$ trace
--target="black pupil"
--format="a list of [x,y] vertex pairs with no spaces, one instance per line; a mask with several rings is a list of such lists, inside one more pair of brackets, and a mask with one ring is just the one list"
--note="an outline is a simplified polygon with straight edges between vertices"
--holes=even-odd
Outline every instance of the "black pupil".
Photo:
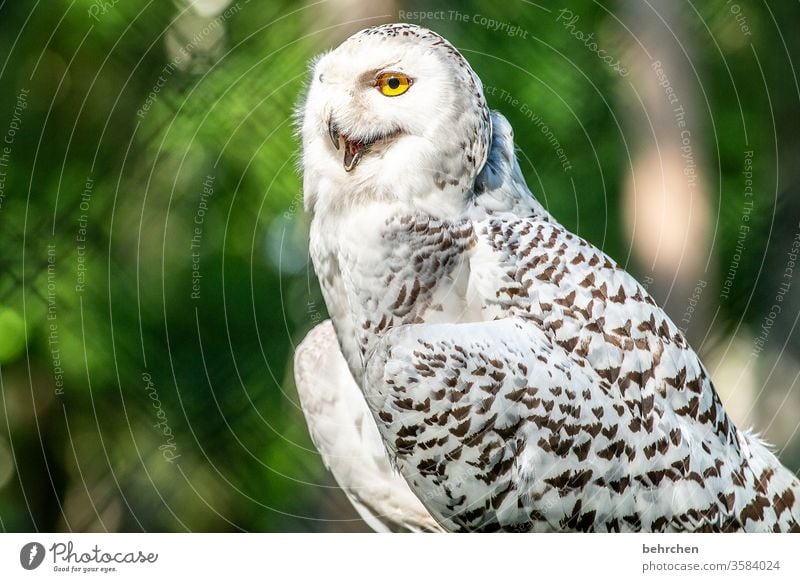
[[396,77],[391,77],[387,82],[388,86],[392,89],[395,90],[399,87],[401,83],[399,79]]

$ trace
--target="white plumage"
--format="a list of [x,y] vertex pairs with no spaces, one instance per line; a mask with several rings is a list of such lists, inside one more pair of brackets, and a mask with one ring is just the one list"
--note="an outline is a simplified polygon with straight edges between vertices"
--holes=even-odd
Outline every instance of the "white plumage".
[[488,111],[479,79],[456,49],[433,31],[400,23],[359,32],[316,63],[302,116],[305,207],[313,214],[309,248],[345,361],[373,413],[382,441],[413,492],[444,528],[453,531],[800,531],[800,482],[754,436],[735,427],[725,412],[704,367],[677,327],[636,281],[603,252],[565,229],[531,196],[516,161],[512,129],[499,113]]
[[324,462],[359,514],[370,527],[379,532],[398,531],[440,531],[440,528],[409,488],[403,478],[392,466],[372,415],[341,354],[331,322],[326,320],[311,330],[296,350],[294,367],[296,384],[301,405],[312,439]]

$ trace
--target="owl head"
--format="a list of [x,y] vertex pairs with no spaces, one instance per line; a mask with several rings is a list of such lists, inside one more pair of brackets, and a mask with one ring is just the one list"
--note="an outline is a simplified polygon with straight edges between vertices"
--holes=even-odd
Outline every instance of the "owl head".
[[333,210],[371,201],[404,201],[435,214],[437,205],[441,211],[463,203],[486,159],[491,139],[491,121],[480,80],[463,57],[449,42],[430,30],[411,24],[388,24],[362,30],[314,62],[305,103],[300,107],[305,204],[308,211]]

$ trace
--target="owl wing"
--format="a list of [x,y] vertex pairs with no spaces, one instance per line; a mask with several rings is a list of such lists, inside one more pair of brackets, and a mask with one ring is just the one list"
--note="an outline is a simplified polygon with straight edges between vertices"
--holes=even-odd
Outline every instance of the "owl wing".
[[[605,491],[590,483],[602,475],[611,481],[626,474],[618,457],[605,461],[596,455],[617,436],[601,432],[612,402],[599,394],[600,390],[580,367],[566,358],[562,348],[553,344],[541,330],[518,317],[487,322],[452,324],[418,324],[401,326],[388,331],[371,355],[366,369],[367,401],[382,423],[386,444],[416,493],[447,530],[559,530],[561,525],[584,519],[584,512],[601,513],[615,512]],[[591,486],[589,501],[579,502],[581,487]],[[620,495],[616,501],[628,507],[633,501]],[[586,405],[575,399],[580,394]],[[595,400],[594,410],[587,403]]]
[[477,242],[470,252],[469,313],[481,312],[481,322],[457,324],[413,324],[388,331],[369,357],[365,389],[382,434],[404,475],[434,516],[449,529],[569,529],[610,531],[755,530],[797,528],[799,483],[758,440],[736,428],[726,414],[702,364],[679,330],[636,281],[603,253],[551,220],[492,211],[472,222]]
[[325,321],[311,330],[296,350],[294,369],[298,393],[311,437],[325,464],[364,521],[376,531],[441,531],[440,527],[412,492],[403,478],[391,465],[374,420],[342,354],[331,321]]
[[[434,516],[449,530],[550,531],[554,530],[627,531],[661,529],[661,521],[695,507],[718,507],[717,492],[693,480],[682,479],[692,457],[702,453],[702,444],[683,437],[683,432],[669,423],[655,423],[647,436],[640,426],[655,414],[623,405],[613,392],[530,320],[513,317],[480,323],[407,325],[388,332],[371,357],[367,368],[368,402],[386,426],[395,427],[390,436],[384,428],[386,443],[412,487]],[[643,442],[669,442],[669,446],[644,462]],[[696,516],[711,528],[724,520],[718,508]],[[657,486],[671,483],[670,492]]]

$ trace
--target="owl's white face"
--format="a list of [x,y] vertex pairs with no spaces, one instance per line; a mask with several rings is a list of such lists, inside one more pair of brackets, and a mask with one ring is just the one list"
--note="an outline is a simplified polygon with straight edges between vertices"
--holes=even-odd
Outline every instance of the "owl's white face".
[[435,196],[457,199],[469,190],[486,157],[491,128],[480,82],[461,55],[446,41],[434,33],[413,25],[385,25],[360,32],[320,58],[315,64],[303,112],[302,126],[305,205],[312,211],[321,203],[327,208],[341,208],[372,200],[416,200]]

